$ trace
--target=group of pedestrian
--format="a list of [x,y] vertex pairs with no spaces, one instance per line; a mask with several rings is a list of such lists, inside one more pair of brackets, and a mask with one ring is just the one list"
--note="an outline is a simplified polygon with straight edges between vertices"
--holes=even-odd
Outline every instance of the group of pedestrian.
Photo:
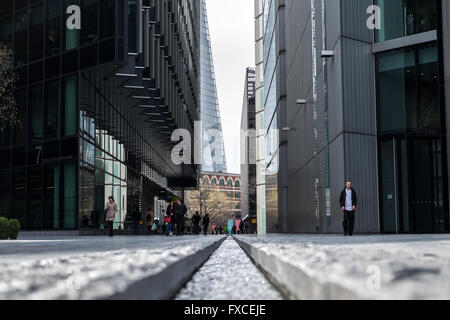
[[175,234],[178,236],[183,236],[185,233],[185,216],[187,212],[187,208],[183,202],[178,198],[175,203],[171,202],[168,206],[166,211],[166,215],[164,219],[165,228],[165,232],[166,236],[172,236]]
[[[340,194],[339,203],[344,216],[343,227],[345,236],[352,236],[354,231],[355,219],[355,213],[357,205],[357,196],[356,192],[352,187],[352,183],[347,181],[345,188]],[[181,236],[185,234],[185,216],[188,210],[183,202],[178,198],[175,203],[171,202],[167,208],[164,221],[165,229],[165,234],[168,236],[176,235]],[[114,221],[118,208],[113,196],[110,195],[104,209],[104,225],[108,232],[109,237],[113,237],[113,229]],[[197,211],[191,219],[193,226],[193,232],[196,236],[200,234],[200,222],[201,222],[204,235],[207,235],[210,222],[210,218],[207,213],[202,219]],[[154,216],[152,209],[148,209],[146,219],[148,234],[156,230]],[[241,221],[239,225],[239,233],[243,233],[247,234],[249,227],[247,222]],[[233,235],[237,233],[237,227],[234,225],[231,230]],[[135,222],[134,226],[135,234],[139,224]]]
[[208,214],[206,213],[204,217],[202,219],[198,211],[196,211],[196,212],[192,218],[191,219],[193,227],[193,232],[195,235],[199,235],[200,233],[200,221],[202,225],[203,234],[207,236],[210,222],[210,218]]

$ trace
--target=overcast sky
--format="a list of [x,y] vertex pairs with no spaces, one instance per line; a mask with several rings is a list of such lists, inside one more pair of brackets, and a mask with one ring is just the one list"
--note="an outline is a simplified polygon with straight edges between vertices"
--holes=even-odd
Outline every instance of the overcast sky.
[[254,0],[206,0],[209,23],[211,43],[215,68],[218,96],[223,127],[228,170],[231,173],[240,173],[240,128],[245,78],[245,71],[247,67],[254,67],[255,56],[254,49]]

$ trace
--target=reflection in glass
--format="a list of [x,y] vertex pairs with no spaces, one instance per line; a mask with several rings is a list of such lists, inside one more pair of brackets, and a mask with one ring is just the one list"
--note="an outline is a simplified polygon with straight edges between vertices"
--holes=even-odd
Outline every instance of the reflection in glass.
[[42,184],[43,180],[42,173],[42,168],[38,167],[39,168],[30,168],[28,172],[28,192],[30,200],[29,210],[27,210],[27,224],[28,228],[33,229],[40,229],[42,220]]
[[64,199],[63,205],[64,211],[64,221],[63,225],[64,229],[75,229],[76,225],[75,223],[76,219],[76,173],[77,169],[75,163],[67,163],[63,165],[64,169],[64,193],[63,191]]
[[437,48],[435,44],[429,44],[417,48],[403,49],[380,54],[377,59],[379,131],[383,133],[417,130],[440,130],[440,101],[439,97]]
[[35,6],[30,9],[29,46],[30,50],[29,51],[29,61],[31,62],[42,58],[43,54],[44,46],[44,8],[42,3],[36,6]]
[[31,122],[30,133],[32,142],[39,141],[43,140],[44,128],[43,129],[44,122],[44,117],[42,89],[42,85],[38,85],[30,88],[29,103]]
[[23,11],[15,14],[15,27],[14,48],[15,62],[16,66],[21,66],[27,63],[28,37],[28,15],[26,11]]
[[59,108],[59,81],[53,81],[46,84],[45,92],[46,96],[46,107],[45,118],[46,116],[45,125],[45,135],[46,139],[56,138],[58,134],[58,126],[59,122],[58,120],[59,112],[58,114]]
[[10,218],[11,212],[10,186],[11,180],[10,173],[10,169],[5,169],[7,170],[0,170],[0,217],[5,217]]
[[[98,0],[82,0],[81,10],[83,25],[81,29],[80,45],[87,45],[98,41],[99,36],[98,33]],[[112,2],[114,6],[114,2],[110,1]]]
[[43,222],[43,229],[46,230],[58,229],[59,213],[59,173],[59,166],[53,166],[49,167],[44,167],[44,199]]
[[380,7],[381,11],[381,29],[376,31],[376,40],[380,42],[423,32],[434,30],[437,28],[438,15],[437,8],[437,0],[378,0],[374,3]]
[[49,0],[46,8],[47,12],[46,37],[46,56],[52,56],[61,53],[61,30],[60,32],[61,24],[61,0]]
[[13,184],[14,182],[13,189],[14,195],[13,204],[12,215],[11,213],[12,218],[18,219],[21,223],[21,225],[26,231],[27,225],[25,217],[26,217],[26,186],[25,169],[17,169],[13,171]]
[[71,77],[64,80],[64,136],[76,135],[77,131],[76,125],[77,121],[77,102],[78,104],[77,93],[78,81],[76,77]]

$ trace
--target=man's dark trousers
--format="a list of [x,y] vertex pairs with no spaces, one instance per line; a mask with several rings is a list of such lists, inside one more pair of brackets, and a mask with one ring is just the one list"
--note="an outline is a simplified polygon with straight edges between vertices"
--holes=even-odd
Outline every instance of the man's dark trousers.
[[355,219],[355,211],[344,211],[344,220],[343,224],[344,230],[345,235],[349,235],[351,236],[353,235]]
[[184,224],[184,220],[183,217],[177,217],[177,230],[176,228],[177,235],[184,235],[185,228]]

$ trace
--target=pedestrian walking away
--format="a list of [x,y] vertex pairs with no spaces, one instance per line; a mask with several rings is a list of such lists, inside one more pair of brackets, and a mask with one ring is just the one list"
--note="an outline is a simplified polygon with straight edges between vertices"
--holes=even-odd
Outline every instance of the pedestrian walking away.
[[199,235],[199,232],[200,226],[199,226],[201,218],[198,211],[194,215],[191,220],[193,224],[193,232],[195,235]]
[[339,200],[340,206],[344,216],[343,226],[344,230],[344,236],[353,236],[355,220],[355,214],[358,202],[357,201],[357,195],[356,191],[352,187],[352,182],[347,182],[344,190],[341,192]]
[[114,197],[110,196],[107,203],[106,204],[104,209],[105,213],[104,222],[105,220],[105,227],[108,231],[108,236],[113,238],[113,234],[114,220],[118,210],[117,204],[115,202]]
[[177,199],[177,203],[174,207],[175,215],[176,215],[177,223],[176,234],[179,236],[183,236],[185,231],[185,216],[187,212],[187,208],[184,204],[180,199]]
[[244,234],[244,222],[241,220],[239,224],[239,234]]
[[202,224],[205,237],[206,235],[207,237],[209,224],[210,223],[210,219],[208,214],[205,214],[205,215],[202,220]]

